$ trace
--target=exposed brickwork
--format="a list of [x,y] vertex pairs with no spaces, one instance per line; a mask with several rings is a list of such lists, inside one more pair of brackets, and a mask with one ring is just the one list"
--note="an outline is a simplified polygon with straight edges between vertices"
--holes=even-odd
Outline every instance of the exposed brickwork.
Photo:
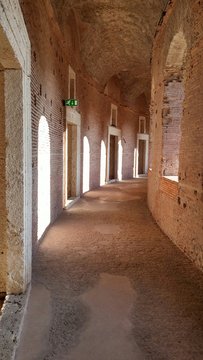
[[163,177],[160,180],[160,191],[167,194],[171,199],[177,200],[178,192],[178,183],[174,181],[167,179]]
[[[37,157],[38,153],[38,131],[39,121],[42,115],[46,117],[48,123],[50,135],[50,161],[51,165],[50,170],[51,173],[50,177],[51,201],[51,220],[53,221],[57,216],[61,210],[62,206],[62,190],[63,168],[62,158],[63,148],[62,138],[63,130],[63,123],[64,109],[62,105],[62,99],[67,97],[68,89],[68,83],[67,74],[65,80],[65,68],[68,69],[68,63],[62,68],[64,72],[64,76],[61,80],[61,75],[59,72],[59,54],[57,57],[57,52],[59,52],[56,37],[52,42],[45,45],[36,41],[36,43],[32,42],[32,70],[31,83],[32,105],[32,154],[33,158],[32,162],[33,172],[33,239],[36,239],[37,235],[37,203],[38,195],[37,191],[38,187],[38,161]],[[42,72],[41,63],[46,66],[46,71]],[[44,50],[44,55],[39,55],[43,48]],[[51,35],[51,29],[49,29],[49,38]],[[35,20],[40,22],[40,17]],[[55,47],[53,44],[55,41]],[[64,89],[66,86],[66,92]]]
[[167,179],[163,177],[160,182],[160,190],[167,194],[171,199],[177,200],[178,190],[178,183],[175,181]]
[[[62,100],[68,98],[68,67],[70,63],[76,74],[76,86],[79,105],[78,110],[81,116],[81,188],[82,190],[83,148],[83,139],[86,135],[90,144],[90,189],[100,186],[100,163],[101,141],[103,140],[107,148],[108,125],[110,125],[111,103],[118,106],[118,128],[122,130],[123,144],[123,178],[129,178],[133,177],[134,157],[134,150],[136,143],[136,134],[138,130],[138,121],[139,115],[144,115],[148,118],[146,99],[141,96],[137,101],[133,109],[120,106],[120,92],[118,80],[113,78],[108,83],[105,90],[101,91],[98,85],[81,70],[82,66],[77,47],[78,41],[77,37],[72,43],[72,48],[67,48],[53,13],[48,2],[43,3],[38,1],[20,1],[32,46],[32,73],[31,80],[32,102],[32,139],[33,159],[32,163],[33,173],[33,242],[37,240],[37,234],[38,162],[37,156],[38,150],[38,128],[39,120],[42,115],[46,117],[49,126],[51,146],[51,222],[55,219],[62,210],[63,202],[63,125],[66,110],[62,105]],[[68,40],[73,35],[67,33]]]
[[162,114],[163,118],[163,169],[162,167],[163,174],[168,176],[174,175],[178,176],[179,166],[179,151],[181,135],[181,123],[183,111],[184,90],[182,82],[175,79],[165,84],[165,88]]
[[[168,12],[164,19],[163,23],[157,34],[154,44],[152,67],[152,80],[151,121],[152,160],[151,161],[152,171],[149,176],[148,193],[148,199],[150,208],[155,218],[167,235],[202,269],[203,267],[203,232],[202,227],[203,215],[202,196],[203,184],[202,180],[203,168],[203,124],[202,120],[203,106],[203,31],[202,27],[203,21],[203,5],[202,1],[197,1],[186,0],[182,1],[173,1],[169,7]],[[181,123],[181,135],[179,159],[179,184],[178,197],[171,196],[172,188],[165,186],[168,181],[161,179],[162,171],[162,141],[163,137],[162,118],[162,107],[164,95],[164,70],[172,39],[180,30],[183,31],[187,46],[187,56],[185,66],[185,99],[183,107],[183,117]],[[164,192],[159,190],[163,190],[163,182],[164,184]]]

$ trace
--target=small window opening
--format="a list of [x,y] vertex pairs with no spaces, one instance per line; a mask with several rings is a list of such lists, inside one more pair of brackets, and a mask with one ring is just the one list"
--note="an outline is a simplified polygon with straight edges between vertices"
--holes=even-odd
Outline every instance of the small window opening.
[[76,99],[76,75],[72,68],[69,65],[69,92],[68,90],[69,99]]
[[111,112],[111,118],[110,125],[116,127],[117,125],[117,107],[114,105],[112,105]]
[[71,78],[70,81],[70,99],[75,99],[75,79]]
[[140,117],[139,120],[139,133],[146,133],[146,118],[144,117]]
[[170,45],[166,61],[164,75],[164,92],[162,110],[162,175],[178,180],[179,168],[179,160],[181,137],[181,126],[183,111],[185,92],[185,68],[187,52],[187,44],[183,32],[178,32],[174,37]]

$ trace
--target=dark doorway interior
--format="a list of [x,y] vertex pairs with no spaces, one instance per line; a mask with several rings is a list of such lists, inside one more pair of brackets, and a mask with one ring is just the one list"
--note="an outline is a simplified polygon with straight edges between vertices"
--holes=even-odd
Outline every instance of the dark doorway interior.
[[109,173],[109,180],[117,179],[118,161],[118,137],[113,135],[110,135],[110,156]]
[[146,174],[145,173],[145,159],[146,145],[146,141],[144,140],[139,140],[139,147],[138,154],[139,158],[138,161],[138,175]]

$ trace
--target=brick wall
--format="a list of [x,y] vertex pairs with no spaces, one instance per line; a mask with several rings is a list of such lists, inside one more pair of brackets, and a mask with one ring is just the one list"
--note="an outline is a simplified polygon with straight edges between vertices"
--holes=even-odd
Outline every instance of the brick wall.
[[162,192],[164,193],[170,198],[176,202],[178,198],[178,184],[177,182],[170,179],[168,179],[164,177],[163,176],[160,180],[160,192]]
[[[63,201],[63,124],[66,109],[62,106],[62,99],[68,98],[68,65],[70,64],[76,73],[77,98],[79,102],[78,110],[81,116],[81,153],[83,148],[83,139],[86,135],[90,144],[90,189],[100,186],[100,162],[101,140],[107,145],[108,124],[110,126],[111,103],[118,105],[118,126],[122,131],[122,135],[125,139],[123,159],[123,175],[125,179],[133,176],[133,155],[136,142],[136,133],[138,129],[138,116],[147,114],[146,100],[141,97],[137,101],[133,109],[120,107],[120,91],[117,79],[112,78],[103,92],[88,75],[84,73],[77,48],[78,40],[68,41],[69,46],[65,43],[51,8],[48,1],[42,2],[38,0],[30,1],[20,1],[32,46],[32,70],[31,81],[32,103],[32,160],[33,182],[33,241],[35,245],[37,237],[37,231],[38,211],[37,207],[38,199],[38,129],[40,117],[45,116],[49,127],[51,148],[50,157],[51,217],[52,223],[62,210]],[[81,154],[81,188],[82,189],[83,154]],[[72,38],[72,34],[66,34],[68,40]]]
[[[203,269],[203,231],[202,227],[203,219],[203,197],[202,193],[203,187],[203,123],[202,119],[203,109],[203,17],[203,3],[200,1],[184,0],[182,1],[173,1],[170,5],[167,13],[154,41],[152,68],[152,75],[151,124],[152,158],[151,162],[152,170],[149,175],[148,188],[148,203],[153,215],[165,233],[193,260],[199,268]],[[185,65],[185,84],[184,86],[185,98],[183,106],[183,115],[181,123],[181,134],[179,160],[179,181],[177,195],[168,184],[168,181],[162,179],[162,155],[163,142],[162,111],[164,95],[164,72],[167,56],[169,52],[171,42],[174,37],[179,31],[183,31],[184,36],[187,44],[187,59]]]
[[183,112],[184,88],[182,81],[174,79],[171,81],[165,83],[162,118],[163,116],[163,152],[162,167],[163,175],[174,175],[178,176],[179,168],[179,154],[181,134],[181,123]]

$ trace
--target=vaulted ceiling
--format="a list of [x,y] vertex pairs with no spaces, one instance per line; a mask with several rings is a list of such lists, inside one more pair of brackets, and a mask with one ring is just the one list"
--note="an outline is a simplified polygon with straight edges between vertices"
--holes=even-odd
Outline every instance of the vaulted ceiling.
[[122,92],[128,101],[133,102],[137,96],[143,93],[148,94],[150,86],[150,62],[153,40],[158,23],[166,6],[167,0],[67,0],[51,0],[63,31],[66,32],[66,27],[70,26],[70,14],[73,13],[77,20],[77,29],[72,29],[78,34],[79,38],[81,58],[86,70],[100,85],[104,87],[112,76],[116,76],[120,81]]

